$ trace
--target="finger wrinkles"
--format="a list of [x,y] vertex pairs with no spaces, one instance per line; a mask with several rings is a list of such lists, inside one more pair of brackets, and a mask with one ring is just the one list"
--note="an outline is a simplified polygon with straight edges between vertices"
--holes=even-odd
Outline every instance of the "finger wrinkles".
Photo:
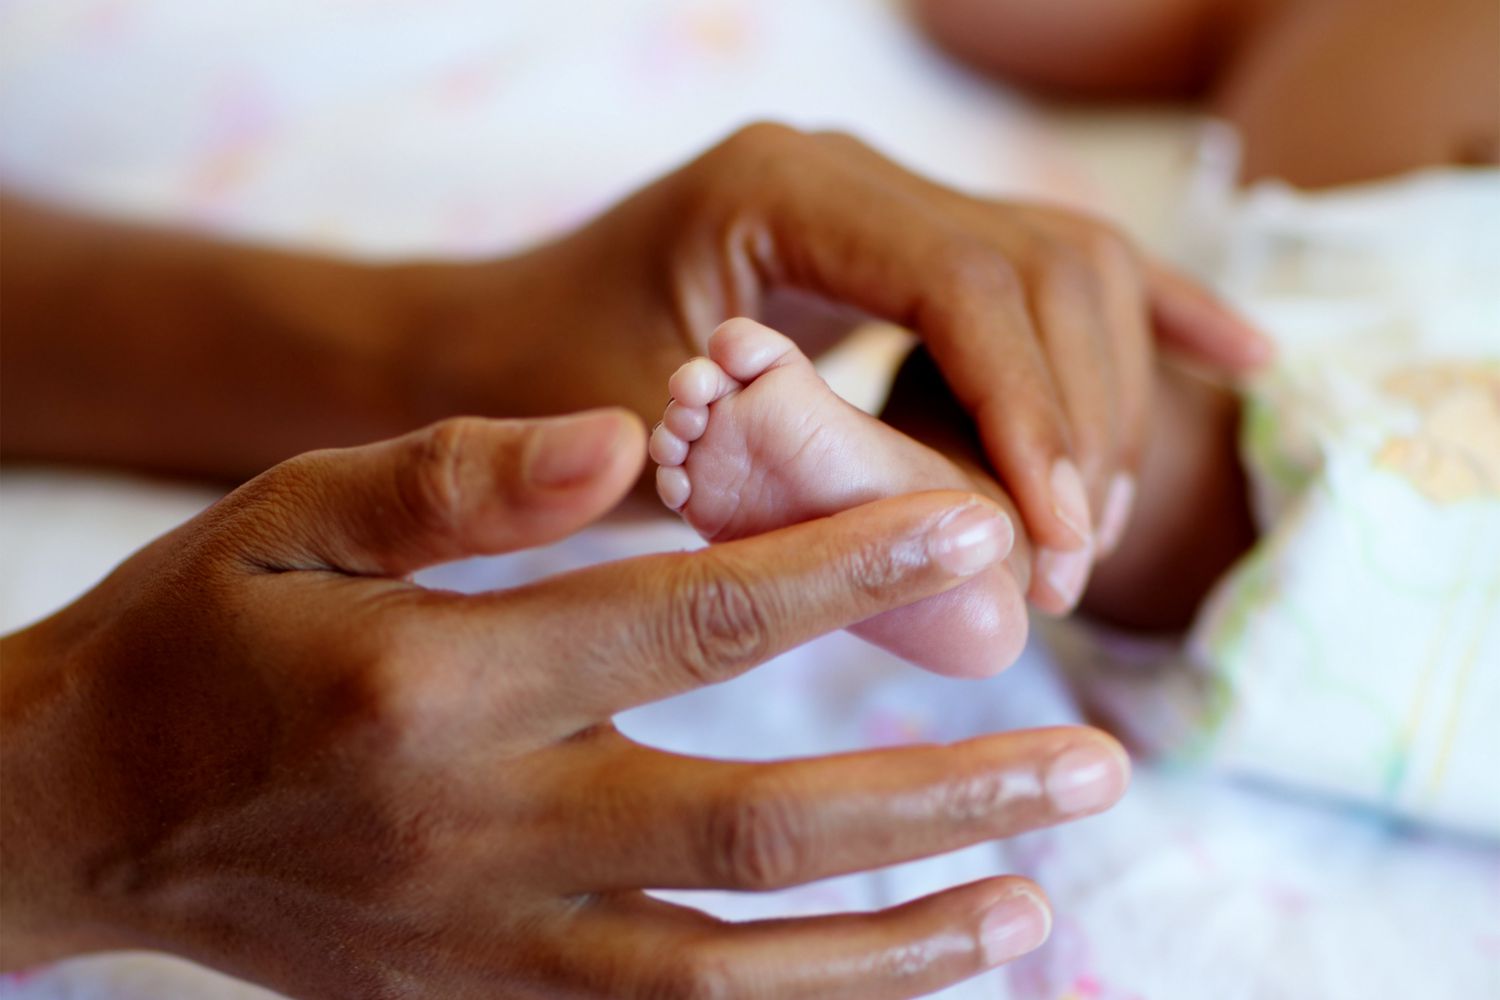
[[747,776],[744,782],[722,794],[709,808],[704,831],[705,869],[718,886],[744,890],[770,890],[798,883],[809,869],[808,825],[806,814],[796,799],[772,779],[761,776]]
[[766,659],[773,651],[768,620],[763,604],[767,597],[750,584],[748,576],[732,562],[706,549],[678,560],[677,569],[670,575],[665,624],[659,638],[663,662],[678,663],[695,687],[721,682]]
[[[467,504],[473,491],[471,487],[476,477],[476,471],[487,471],[488,460],[483,469],[476,469],[476,455],[492,461],[495,441],[482,441],[482,437],[493,437],[493,424],[476,418],[454,418],[439,423],[409,441],[405,458],[397,467],[396,497],[415,532],[414,537],[444,539],[455,545],[460,544]],[[481,438],[482,446],[476,446],[476,438]]]
[[947,782],[933,792],[932,816],[954,827],[993,826],[997,820],[1021,806],[1045,803],[1043,785],[1037,773],[1029,769],[1007,769],[1000,771],[985,771]]
[[745,977],[736,973],[733,962],[718,949],[705,945],[678,948],[664,955],[642,956],[651,965],[638,988],[628,994],[632,1000],[743,1000],[751,995],[745,985]]

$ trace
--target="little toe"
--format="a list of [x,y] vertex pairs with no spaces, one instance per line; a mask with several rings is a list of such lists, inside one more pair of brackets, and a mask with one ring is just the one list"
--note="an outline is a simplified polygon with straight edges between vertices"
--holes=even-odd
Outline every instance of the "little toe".
[[691,443],[701,438],[707,427],[709,415],[707,408],[683,405],[680,401],[674,400],[667,407],[662,420],[662,425],[674,435],[685,442]]
[[799,359],[806,359],[793,341],[775,330],[749,319],[737,318],[722,323],[710,338],[708,346],[709,355],[729,376],[742,382],[749,382],[769,369]]
[[689,407],[705,407],[739,388],[740,384],[732,378],[716,363],[708,358],[701,357],[692,359],[679,368],[671,377],[668,384],[669,392],[674,399]]
[[650,437],[648,451],[653,461],[663,466],[680,466],[686,459],[690,445],[665,427],[664,423],[656,425]]
[[681,466],[663,466],[658,467],[656,474],[657,493],[665,505],[674,511],[681,510],[687,503],[691,495],[691,483],[686,470]]

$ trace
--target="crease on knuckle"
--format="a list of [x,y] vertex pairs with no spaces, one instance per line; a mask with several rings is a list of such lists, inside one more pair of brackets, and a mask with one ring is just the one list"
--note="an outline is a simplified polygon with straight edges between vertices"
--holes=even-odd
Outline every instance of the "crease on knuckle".
[[683,560],[673,582],[665,642],[667,655],[675,659],[692,680],[704,685],[720,682],[765,659],[772,649],[764,602],[746,576],[732,562],[705,552]]
[[395,495],[405,514],[418,529],[442,537],[452,536],[461,524],[466,497],[465,476],[469,447],[477,421],[472,418],[452,418],[439,423],[412,440],[396,471]]
[[643,992],[643,1000],[734,1000],[746,994],[737,986],[733,965],[720,951],[705,945],[682,947],[660,966],[658,977]]
[[786,794],[764,779],[752,779],[724,797],[714,808],[710,816],[707,840],[710,870],[731,888],[754,891],[778,889],[798,882],[806,864],[806,829],[800,811]]
[[919,541],[913,539],[911,544],[891,546],[887,545],[861,547],[848,557],[845,582],[871,603],[883,607],[900,588],[904,580],[914,571],[927,563]]

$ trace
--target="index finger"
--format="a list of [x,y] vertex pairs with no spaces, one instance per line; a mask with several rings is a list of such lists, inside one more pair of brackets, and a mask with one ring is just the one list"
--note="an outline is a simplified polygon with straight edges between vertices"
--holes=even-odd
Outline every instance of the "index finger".
[[[1000,507],[975,495],[943,491],[887,499],[755,537],[688,552],[638,558],[551,578],[518,590],[484,597],[466,611],[481,626],[479,655],[515,661],[524,672],[535,719],[558,735],[595,725],[624,709],[732,678],[779,653],[818,636],[945,591],[1006,557],[1014,541],[1014,527]],[[503,612],[485,622],[487,608]]]

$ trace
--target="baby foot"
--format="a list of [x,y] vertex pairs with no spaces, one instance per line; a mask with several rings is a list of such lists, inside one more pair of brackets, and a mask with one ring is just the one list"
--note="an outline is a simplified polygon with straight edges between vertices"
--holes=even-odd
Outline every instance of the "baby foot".
[[[977,490],[975,480],[948,459],[838,398],[791,340],[753,320],[733,319],[720,326],[708,343],[709,357],[687,362],[669,381],[672,401],[651,437],[650,452],[657,465],[657,487],[663,501],[710,541],[728,541],[831,514],[883,497],[935,489]],[[1022,593],[1011,570],[998,564],[950,591],[867,620],[850,631],[934,672],[957,676],[986,676],[1012,663],[1025,644],[1027,620]]]

